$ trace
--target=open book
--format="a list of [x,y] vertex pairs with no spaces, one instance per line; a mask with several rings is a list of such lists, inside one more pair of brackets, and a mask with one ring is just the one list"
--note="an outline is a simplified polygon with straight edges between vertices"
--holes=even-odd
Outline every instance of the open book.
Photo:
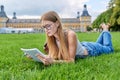
[[21,49],[24,53],[24,55],[30,55],[28,56],[32,57],[33,60],[39,62],[43,62],[35,56],[37,55],[35,54],[39,54],[43,57],[45,57],[45,53],[44,55],[39,49],[35,48],[27,49],[21,48]]

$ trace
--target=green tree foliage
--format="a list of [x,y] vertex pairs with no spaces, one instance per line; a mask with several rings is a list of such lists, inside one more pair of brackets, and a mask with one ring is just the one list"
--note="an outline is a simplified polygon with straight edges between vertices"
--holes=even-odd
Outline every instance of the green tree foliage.
[[115,0],[115,7],[113,7],[113,12],[110,19],[110,22],[113,27],[114,30],[120,30],[120,1],[119,0]]
[[92,25],[93,28],[99,28],[99,25],[103,22],[108,23],[109,22],[111,24],[112,30],[116,31],[120,31],[120,1],[118,0],[110,0],[109,3],[108,10],[107,10],[99,15],[93,22]]
[[115,3],[115,0],[110,0],[108,4],[108,8],[113,8]]
[[91,31],[92,29],[92,27],[88,26],[87,27],[87,31]]
[[112,9],[111,8],[102,13],[93,21],[92,26],[94,28],[99,28],[99,25],[104,22],[104,23],[108,23],[112,14]]

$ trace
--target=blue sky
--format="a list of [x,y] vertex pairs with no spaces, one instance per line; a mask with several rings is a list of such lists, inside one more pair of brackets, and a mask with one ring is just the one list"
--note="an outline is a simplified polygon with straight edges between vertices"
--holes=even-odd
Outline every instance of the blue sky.
[[9,18],[12,18],[13,14],[13,12],[16,12],[17,18],[40,18],[41,15],[46,12],[52,10],[56,11],[60,16],[60,17],[64,17],[67,18],[71,17],[73,18],[77,16],[77,11],[79,11],[81,15],[83,10],[83,5],[85,4],[87,5],[87,9],[89,13],[92,17],[92,22],[99,14],[107,9],[108,3],[111,0],[0,0],[0,5],[4,5],[4,9]]

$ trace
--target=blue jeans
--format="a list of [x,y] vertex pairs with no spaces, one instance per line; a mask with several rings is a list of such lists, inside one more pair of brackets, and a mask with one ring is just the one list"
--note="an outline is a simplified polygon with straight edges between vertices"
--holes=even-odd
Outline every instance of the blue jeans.
[[114,51],[113,48],[111,39],[111,35],[109,31],[103,31],[98,38],[96,42],[81,42],[82,46],[84,46],[87,50],[89,55],[92,56],[96,56],[101,54],[104,53],[108,54]]

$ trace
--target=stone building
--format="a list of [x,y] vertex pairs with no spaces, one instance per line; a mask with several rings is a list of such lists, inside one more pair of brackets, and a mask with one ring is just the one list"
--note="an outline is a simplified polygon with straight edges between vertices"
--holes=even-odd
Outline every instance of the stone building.
[[[16,13],[14,11],[12,19],[11,19],[7,16],[5,10],[4,12],[4,7],[2,4],[0,14],[0,28],[10,28],[8,27],[13,28],[33,28],[35,32],[39,32],[43,31],[43,28],[41,26],[40,19],[19,19],[16,17]],[[71,29],[77,32],[86,32],[86,27],[90,26],[91,24],[91,17],[88,12],[87,9],[87,5],[84,5],[83,10],[81,16],[79,11],[78,13],[77,11],[77,17],[75,18],[61,18],[61,21],[63,25],[64,30],[65,29]]]

